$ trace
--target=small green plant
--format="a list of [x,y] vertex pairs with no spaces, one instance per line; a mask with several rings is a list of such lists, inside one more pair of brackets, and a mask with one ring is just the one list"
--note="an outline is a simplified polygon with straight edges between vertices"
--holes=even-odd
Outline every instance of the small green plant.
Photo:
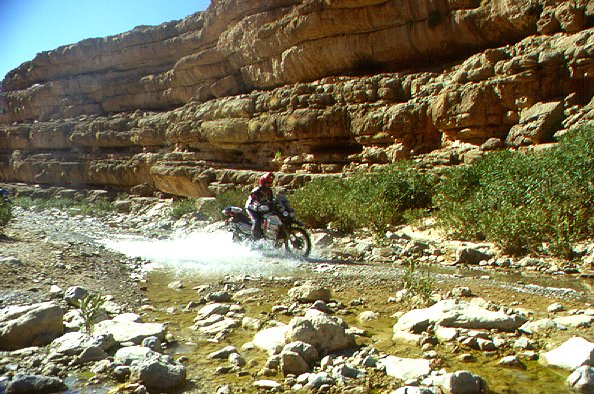
[[417,272],[415,261],[409,259],[405,270],[400,278],[400,284],[403,289],[408,291],[412,299],[415,296],[421,300],[423,304],[428,305],[433,303],[431,296],[432,296],[434,289],[434,280],[429,272],[430,271]]
[[170,214],[172,218],[179,219],[186,214],[193,213],[197,211],[196,200],[192,198],[183,198],[177,200],[173,202]]
[[6,226],[11,219],[12,217],[12,208],[11,203],[0,199],[0,233],[2,233],[2,229]]
[[92,295],[89,294],[82,299],[74,301],[76,302],[77,311],[83,320],[86,332],[92,336],[93,326],[96,319],[103,311],[103,306],[106,300],[105,298],[98,294]]

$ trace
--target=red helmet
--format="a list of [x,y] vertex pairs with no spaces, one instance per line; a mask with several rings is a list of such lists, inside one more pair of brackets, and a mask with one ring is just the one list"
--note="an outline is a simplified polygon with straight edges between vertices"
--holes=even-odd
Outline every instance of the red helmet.
[[265,186],[263,185],[268,184],[268,186],[271,186],[275,178],[274,174],[271,172],[267,172],[259,178],[259,185],[261,186]]

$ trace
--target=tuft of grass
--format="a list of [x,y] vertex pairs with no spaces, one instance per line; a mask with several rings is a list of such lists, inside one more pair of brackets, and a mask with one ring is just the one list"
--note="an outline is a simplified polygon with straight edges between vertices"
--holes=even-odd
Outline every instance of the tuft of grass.
[[572,252],[572,243],[594,236],[594,130],[589,127],[577,130],[563,138],[559,144],[545,151],[526,153],[506,151],[492,153],[468,166],[457,167],[448,170],[436,193],[436,203],[439,208],[438,224],[457,235],[469,240],[485,240],[495,243],[507,253],[519,255],[531,252],[539,254],[546,253],[570,259]]
[[432,296],[434,289],[434,280],[429,271],[417,271],[415,262],[413,259],[409,259],[405,270],[399,279],[401,287],[409,292],[411,297],[418,297],[423,304],[430,305],[433,303]]

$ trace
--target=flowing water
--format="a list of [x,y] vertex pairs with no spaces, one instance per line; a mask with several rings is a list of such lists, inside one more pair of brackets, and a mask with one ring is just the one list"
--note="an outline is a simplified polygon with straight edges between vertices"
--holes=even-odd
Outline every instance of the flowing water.
[[238,274],[264,276],[292,274],[300,270],[302,262],[287,257],[282,250],[272,248],[271,244],[264,242],[258,245],[248,245],[232,242],[230,233],[226,231],[216,231],[212,232],[197,232],[187,235],[180,235],[166,240],[150,240],[140,237],[102,240],[101,243],[107,247],[131,257],[137,257],[151,262],[146,269],[163,269],[185,277],[198,277],[219,278],[229,275]]
[[[238,348],[253,338],[254,333],[239,329],[218,342],[198,336],[192,327],[195,311],[184,309],[186,305],[200,298],[195,290],[210,283],[229,283],[239,279],[249,286],[250,278],[265,278],[277,284],[265,289],[268,295],[265,302],[242,302],[247,316],[265,318],[276,301],[286,298],[286,292],[297,278],[315,276],[320,260],[306,262],[290,259],[281,252],[264,245],[254,247],[233,243],[229,233],[219,231],[210,233],[196,233],[164,240],[151,240],[140,238],[113,238],[101,242],[108,247],[132,257],[138,257],[151,262],[147,274],[147,295],[155,309],[148,313],[150,318],[160,322],[166,322],[177,340],[168,351],[179,356],[187,356],[189,376],[197,385],[188,391],[200,391],[199,386],[212,388],[228,383],[247,388],[265,361],[266,355],[259,351],[241,351],[242,355],[251,362],[244,369],[245,374],[216,374],[215,369],[225,363],[205,358],[209,353],[231,344]],[[496,365],[502,355],[476,353],[477,361],[471,364],[459,362],[450,347],[445,346],[437,352],[444,360],[443,366],[449,371],[464,369],[472,371],[487,379],[492,393],[556,393],[564,391],[563,384],[568,372],[540,366],[537,362],[526,362],[527,370],[505,369]],[[377,310],[382,317],[378,320],[370,323],[361,323],[355,320],[357,313],[366,309],[362,306],[359,311],[341,317],[350,325],[366,329],[367,335],[358,342],[374,346],[381,351],[403,357],[421,357],[420,349],[406,345],[391,342],[391,328],[395,320],[385,310]],[[537,293],[541,290],[565,296],[584,291],[584,282],[576,281],[574,277],[560,278],[533,277],[519,274],[491,274],[491,280],[513,291]],[[435,274],[456,277],[478,278],[486,273],[482,270],[451,270],[445,269],[435,269]],[[335,297],[344,304],[357,297],[359,289],[348,288]],[[174,281],[182,281],[184,288],[176,290],[166,286]],[[278,320],[288,322],[290,317],[274,316]]]

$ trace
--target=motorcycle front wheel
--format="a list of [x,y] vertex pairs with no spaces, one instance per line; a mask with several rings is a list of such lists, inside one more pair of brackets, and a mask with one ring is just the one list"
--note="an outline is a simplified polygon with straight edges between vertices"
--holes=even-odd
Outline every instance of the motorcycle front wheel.
[[286,236],[284,242],[286,251],[292,255],[299,257],[304,258],[308,256],[311,250],[311,241],[309,235],[305,229],[298,227],[291,227],[287,229]]

